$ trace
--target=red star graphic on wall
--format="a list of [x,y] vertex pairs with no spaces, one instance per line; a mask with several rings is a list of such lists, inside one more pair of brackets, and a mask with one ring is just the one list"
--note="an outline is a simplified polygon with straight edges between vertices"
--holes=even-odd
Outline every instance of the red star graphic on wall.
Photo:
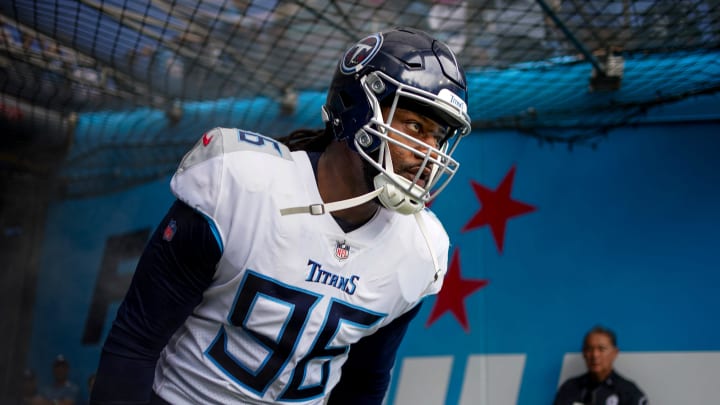
[[489,225],[497,247],[499,252],[503,252],[504,236],[507,222],[510,218],[528,213],[534,211],[536,208],[520,201],[514,200],[510,197],[515,171],[514,165],[505,176],[496,190],[492,190],[476,182],[470,181],[476,195],[481,204],[481,208],[462,229],[462,233],[485,225]]
[[459,255],[459,250],[455,248],[448,271],[444,279],[442,288],[438,294],[437,298],[425,327],[430,327],[441,315],[450,310],[466,332],[469,332],[469,325],[463,299],[488,284],[488,280],[474,279],[465,279],[461,278],[461,274]]

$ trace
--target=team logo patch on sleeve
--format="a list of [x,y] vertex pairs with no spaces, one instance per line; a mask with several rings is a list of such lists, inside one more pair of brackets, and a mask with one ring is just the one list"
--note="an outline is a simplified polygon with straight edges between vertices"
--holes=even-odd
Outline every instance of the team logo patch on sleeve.
[[170,221],[166,227],[163,232],[163,240],[168,241],[168,242],[172,240],[177,230],[176,222],[174,219]]
[[347,50],[343,56],[341,64],[341,71],[346,74],[352,74],[358,72],[370,62],[377,53],[382,45],[383,39],[381,33],[377,33],[364,38]]
[[344,260],[348,258],[349,257],[350,249],[349,245],[347,245],[345,241],[336,241],[335,256],[340,260]]

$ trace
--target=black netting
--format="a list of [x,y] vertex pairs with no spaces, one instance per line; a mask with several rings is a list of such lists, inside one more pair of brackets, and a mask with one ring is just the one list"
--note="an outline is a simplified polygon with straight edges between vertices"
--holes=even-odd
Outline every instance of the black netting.
[[[488,128],[512,128],[545,140],[568,142],[589,140],[611,128],[637,121],[653,106],[719,90],[720,0],[653,1],[611,0],[362,1],[120,0],[5,0],[0,6],[0,126],[14,148],[54,147],[62,151],[60,178],[66,195],[77,196],[113,191],[171,173],[181,155],[204,130],[217,125],[243,127],[278,137],[297,127],[321,127],[319,108],[339,55],[351,42],[366,33],[396,25],[415,26],[432,32],[452,47],[467,70],[470,86],[469,108],[476,132]],[[4,158],[2,167],[19,168],[15,158]]]

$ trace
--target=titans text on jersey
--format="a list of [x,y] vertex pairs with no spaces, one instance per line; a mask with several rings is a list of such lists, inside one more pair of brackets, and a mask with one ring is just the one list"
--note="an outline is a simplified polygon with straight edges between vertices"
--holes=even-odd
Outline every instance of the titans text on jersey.
[[354,274],[349,277],[345,277],[341,275],[334,274],[322,269],[322,265],[312,260],[308,260],[308,264],[310,267],[306,281],[320,283],[333,286],[351,295],[354,294],[356,288],[356,284],[360,277]]

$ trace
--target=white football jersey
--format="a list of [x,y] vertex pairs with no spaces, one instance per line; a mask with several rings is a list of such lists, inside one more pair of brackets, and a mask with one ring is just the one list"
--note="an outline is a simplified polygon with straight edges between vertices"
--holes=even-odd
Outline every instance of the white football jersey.
[[172,404],[222,403],[263,404],[273,403],[320,404],[337,382],[350,345],[389,323],[419,303],[422,298],[439,290],[446,270],[449,245],[448,236],[437,218],[426,209],[421,213],[441,267],[441,274],[437,279],[428,247],[413,216],[405,216],[383,208],[366,224],[348,233],[344,232],[330,215],[280,215],[281,209],[322,202],[309,158],[305,152],[291,152],[277,140],[247,131],[217,128],[207,133],[184,158],[171,181],[172,191],[178,198],[204,215],[213,227],[222,252],[211,286],[205,291],[203,299],[163,351],[155,373],[154,391]]

